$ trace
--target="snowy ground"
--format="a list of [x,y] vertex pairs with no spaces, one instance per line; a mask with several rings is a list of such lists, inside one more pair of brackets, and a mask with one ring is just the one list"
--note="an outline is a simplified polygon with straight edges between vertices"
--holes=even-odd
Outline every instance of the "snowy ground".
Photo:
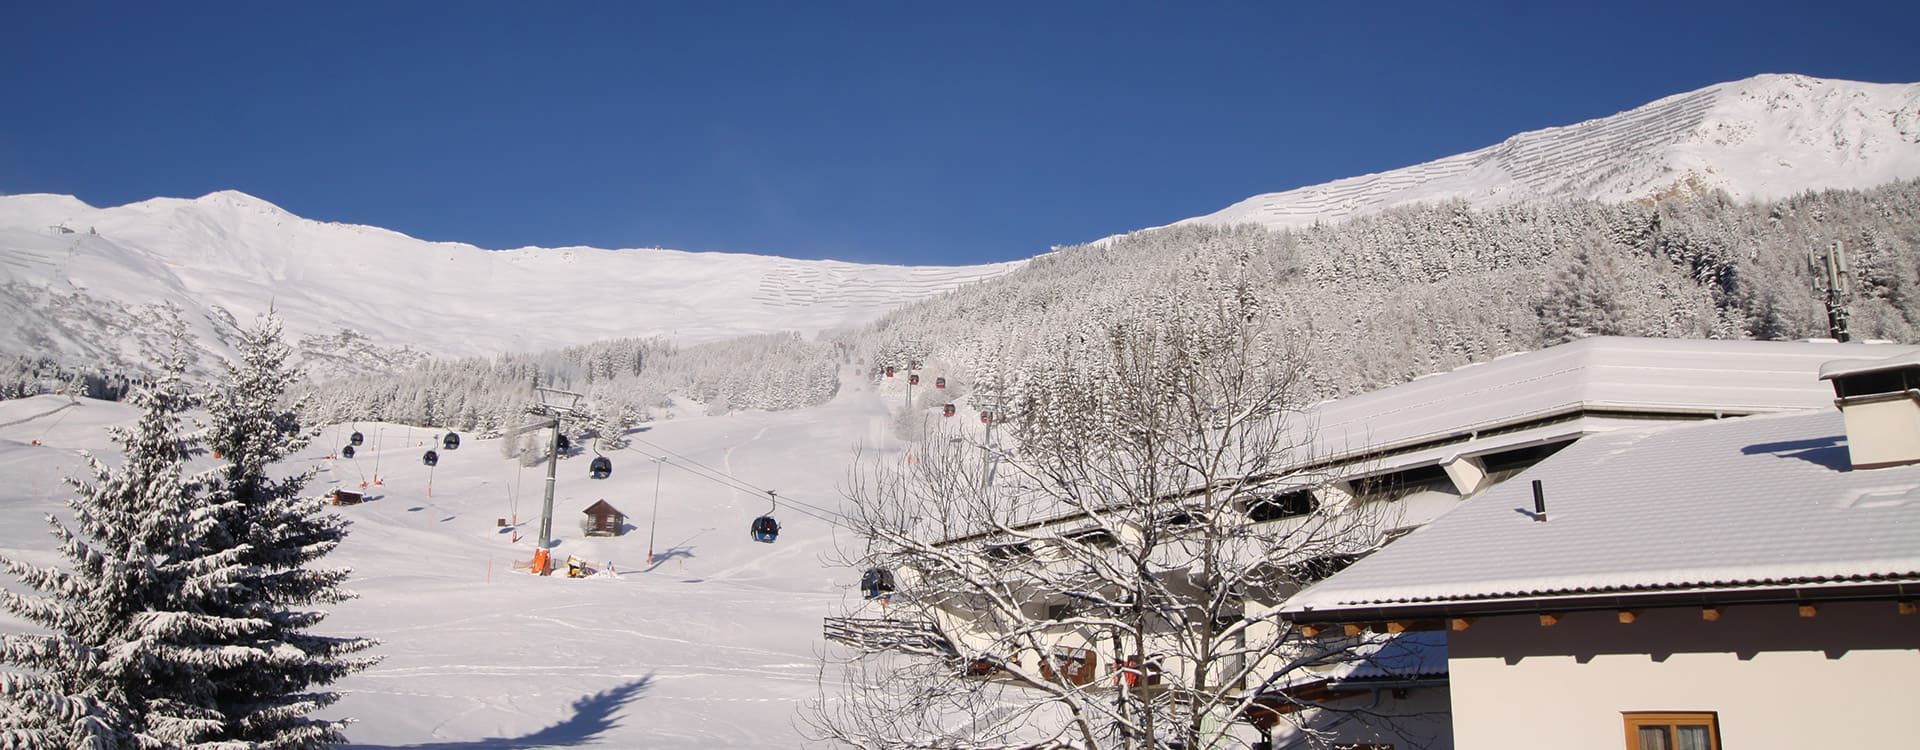
[[[892,417],[873,386],[850,381],[833,403],[805,411],[688,418],[652,424],[635,434],[634,450],[613,452],[614,474],[604,481],[587,477],[588,454],[561,460],[555,507],[555,554],[613,563],[617,577],[539,578],[511,571],[512,562],[531,558],[544,474],[502,457],[497,442],[466,438],[459,450],[443,451],[432,475],[419,459],[436,433],[392,425],[358,424],[367,441],[351,461],[323,458],[345,442],[348,426],[328,428],[301,457],[317,470],[312,492],[367,483],[369,502],[337,510],[354,521],[351,537],[327,562],[351,567],[357,600],[334,607],[323,631],[380,638],[383,663],[336,686],[348,695],[328,714],[354,717],[351,747],[456,749],[556,747],[791,747],[803,744],[798,709],[820,692],[816,679],[822,616],[855,598],[857,572],[833,567],[826,560],[836,544],[832,526],[784,507],[777,515],[784,528],[777,544],[755,543],[746,531],[751,519],[769,509],[765,496],[721,485],[670,464],[659,472],[658,561],[646,564],[656,471],[652,443],[752,484],[815,505],[834,509],[856,445],[888,444]],[[0,553],[38,561],[56,560],[41,517],[62,510],[67,491],[59,479],[80,472],[79,450],[105,448],[105,425],[130,422],[135,413],[124,405],[47,396],[0,404]],[[580,529],[583,508],[602,498],[627,513],[635,530],[618,538],[585,538]],[[517,486],[520,542],[496,520],[514,515]],[[21,621],[0,614],[0,628],[21,629]]]

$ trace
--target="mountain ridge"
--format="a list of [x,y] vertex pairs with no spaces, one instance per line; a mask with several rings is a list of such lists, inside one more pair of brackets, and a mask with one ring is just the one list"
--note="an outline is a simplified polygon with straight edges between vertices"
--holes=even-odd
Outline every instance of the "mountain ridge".
[[[270,309],[279,313],[304,357],[337,371],[379,371],[433,357],[481,356],[574,346],[612,338],[660,336],[688,344],[774,331],[818,332],[873,323],[891,309],[1020,270],[1029,260],[970,266],[894,266],[655,248],[529,247],[490,250],[462,242],[423,240],[381,227],[306,219],[249,193],[222,189],[197,198],[155,198],[102,209],[56,193],[0,196],[0,313],[15,324],[0,331],[0,354],[39,354],[74,363],[140,366],[166,347],[155,321],[176,315],[214,353],[223,354],[235,327]],[[1856,189],[1920,176],[1920,84],[1872,84],[1768,74],[1676,94],[1613,116],[1522,133],[1481,149],[1396,170],[1252,197],[1183,224],[1258,224],[1283,230],[1366,216],[1399,206],[1458,200],[1480,208],[1545,199],[1642,200],[1665,195],[1717,193],[1744,200],[1828,188]]]
[[1694,192],[1723,191],[1738,200],[1769,200],[1820,189],[1859,189],[1920,176],[1920,83],[1865,83],[1787,74],[1766,74],[1667,96],[1615,115],[1519,133],[1490,146],[1397,169],[1252,196],[1214,212],[1175,223],[1254,223],[1281,230],[1366,215],[1398,206],[1462,199],[1479,208],[1534,199],[1571,198],[1613,202],[1650,198],[1677,190]]

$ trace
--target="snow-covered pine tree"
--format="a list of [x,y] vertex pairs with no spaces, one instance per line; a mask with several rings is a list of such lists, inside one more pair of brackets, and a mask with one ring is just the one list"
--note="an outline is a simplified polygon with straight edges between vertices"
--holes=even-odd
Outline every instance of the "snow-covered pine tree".
[[116,430],[112,438],[123,447],[124,459],[117,468],[88,455],[92,481],[72,480],[80,494],[68,501],[73,513],[73,528],[50,515],[48,519],[69,567],[38,567],[6,558],[0,564],[39,596],[0,591],[0,605],[50,632],[0,635],[0,662],[25,667],[29,672],[0,675],[0,748],[205,748],[222,722],[206,667],[227,658],[212,638],[219,633],[255,631],[267,623],[209,615],[209,605],[232,587],[241,550],[213,551],[200,544],[213,530],[222,509],[211,504],[204,481],[181,472],[190,448],[177,415],[191,403],[181,379],[186,363],[184,346],[177,349],[158,377],[133,396],[143,415],[131,430]]
[[326,615],[311,607],[347,600],[353,595],[341,587],[349,571],[313,567],[345,539],[346,521],[328,512],[320,499],[301,495],[309,473],[277,478],[269,474],[271,465],[304,446],[298,415],[301,405],[285,403],[288,389],[300,375],[287,364],[292,351],[282,341],[279,321],[269,317],[243,333],[237,345],[241,362],[228,365],[228,379],[209,400],[209,443],[223,458],[214,492],[227,503],[215,545],[239,551],[246,568],[218,612],[234,619],[266,621],[264,629],[226,633],[234,658],[208,667],[217,687],[216,705],[227,718],[218,735],[246,747],[319,748],[344,741],[344,721],[312,718],[310,714],[339,700],[337,693],[318,689],[378,661],[354,655],[376,644],[371,639],[321,636],[310,632]]

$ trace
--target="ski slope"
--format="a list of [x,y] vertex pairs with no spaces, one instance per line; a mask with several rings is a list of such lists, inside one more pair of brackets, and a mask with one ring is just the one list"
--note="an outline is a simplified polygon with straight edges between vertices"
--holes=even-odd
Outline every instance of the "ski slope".
[[[817,696],[822,618],[839,606],[860,604],[856,572],[829,564],[835,545],[850,538],[784,502],[776,514],[784,529],[773,545],[749,540],[748,522],[770,508],[766,495],[705,479],[682,467],[701,464],[763,489],[833,511],[857,445],[874,461],[901,460],[887,404],[900,404],[900,384],[855,381],[828,405],[800,411],[691,418],[647,424],[632,434],[634,449],[611,452],[615,472],[605,481],[586,476],[592,450],[560,461],[555,506],[556,560],[571,555],[614,567],[618,575],[578,579],[534,577],[512,571],[513,561],[531,558],[544,471],[502,457],[497,441],[467,437],[429,470],[420,460],[438,431],[368,423],[327,427],[293,463],[317,471],[309,491],[366,487],[370,501],[333,510],[354,521],[348,541],[325,562],[351,568],[358,599],[333,607],[322,632],[378,637],[384,662],[337,685],[346,697],[326,715],[354,717],[350,747],[455,749],[557,747],[789,748],[803,743],[798,711]],[[106,426],[131,423],[136,413],[124,404],[44,396],[0,403],[0,555],[48,563],[58,561],[41,516],[64,509],[61,479],[81,470],[79,450],[107,447]],[[587,538],[580,531],[581,510],[600,498],[614,504],[636,528],[622,537]],[[366,439],[353,460],[325,458],[356,428]],[[646,562],[657,469],[659,486],[657,561]],[[21,621],[0,613],[0,629],[23,629]],[[517,517],[520,540],[496,522]],[[675,454],[656,468],[661,447]]]

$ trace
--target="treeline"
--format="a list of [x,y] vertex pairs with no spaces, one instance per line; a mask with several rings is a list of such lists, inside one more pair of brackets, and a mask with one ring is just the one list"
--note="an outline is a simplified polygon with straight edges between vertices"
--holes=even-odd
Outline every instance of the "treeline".
[[121,400],[141,381],[140,375],[98,368],[77,368],[64,366],[52,358],[43,356],[17,356],[0,361],[0,399],[11,399],[51,393],[81,396],[105,400]]
[[1197,291],[1203,277],[1214,294],[1248,295],[1262,306],[1272,340],[1312,359],[1305,390],[1318,399],[1360,392],[1507,353],[1540,348],[1585,335],[1787,339],[1826,336],[1826,317],[1806,262],[1807,252],[1841,243],[1853,269],[1854,292],[1849,301],[1854,337],[1915,342],[1920,321],[1915,257],[1920,248],[1920,182],[1907,181],[1871,190],[1816,193],[1770,203],[1737,203],[1720,194],[1644,203],[1545,202],[1476,210],[1460,202],[1406,208],[1347,222],[1284,232],[1252,226],[1173,226],[1063,249],[1037,259],[1020,272],[896,311],[844,341],[875,368],[912,356],[968,379],[977,391],[1037,368],[1054,367],[1063,335],[1092,331],[1089,323],[1182,287]]
[[613,437],[636,424],[665,415],[675,405],[674,396],[692,401],[711,414],[743,409],[790,410],[825,402],[838,391],[836,345],[806,340],[795,334],[769,334],[680,348],[661,338],[628,338],[535,353],[434,361],[398,373],[344,378],[306,386],[313,415],[321,422],[382,421],[492,434],[527,422],[527,410],[538,402],[535,385],[583,393],[592,417],[585,434]]

